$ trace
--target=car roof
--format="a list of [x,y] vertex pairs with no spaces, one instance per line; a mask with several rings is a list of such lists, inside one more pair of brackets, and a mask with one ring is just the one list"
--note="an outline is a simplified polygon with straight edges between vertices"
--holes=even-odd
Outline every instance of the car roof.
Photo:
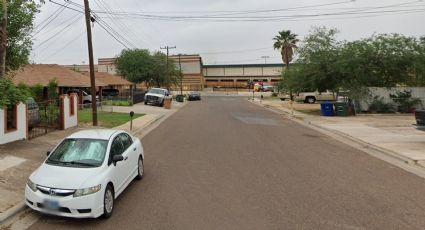
[[166,91],[168,89],[158,88],[151,88],[151,91],[153,89],[162,90]]
[[115,134],[116,133],[121,132],[123,131],[111,129],[89,129],[87,130],[79,131],[67,137],[68,138],[83,139],[81,138],[88,139],[92,139],[109,140],[111,136]]

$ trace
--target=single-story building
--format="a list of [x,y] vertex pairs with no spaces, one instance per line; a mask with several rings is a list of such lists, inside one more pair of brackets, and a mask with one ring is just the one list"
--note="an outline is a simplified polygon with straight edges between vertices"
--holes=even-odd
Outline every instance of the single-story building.
[[[30,64],[16,71],[13,77],[13,82],[16,84],[24,84],[28,86],[33,86],[40,85],[44,87],[45,93],[45,98],[47,95],[47,87],[50,81],[55,79],[58,84],[58,94],[65,94],[72,91],[84,91],[90,94],[90,78],[80,73],[71,70],[56,64]],[[96,85],[97,91],[100,91],[102,87],[108,86],[101,81],[96,80]],[[82,98],[80,95],[80,101]]]
[[[104,87],[102,88],[107,89],[116,89],[120,91],[118,92],[122,92],[131,90],[133,83],[132,83],[125,79],[121,76],[115,75],[105,72],[96,72],[95,75],[96,81],[103,83]],[[89,78],[91,73],[87,72],[83,74]]]

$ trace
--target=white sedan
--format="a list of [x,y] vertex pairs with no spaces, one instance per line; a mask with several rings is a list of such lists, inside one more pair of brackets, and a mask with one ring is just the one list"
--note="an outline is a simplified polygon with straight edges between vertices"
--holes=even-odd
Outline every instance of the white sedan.
[[107,218],[111,216],[114,206],[114,200],[118,197],[134,178],[142,179],[144,174],[144,156],[142,144],[139,139],[123,131],[106,130],[88,130],[75,133],[63,140],[48,156],[44,163],[30,175],[25,191],[26,205],[33,209],[41,212],[60,216],[82,218],[96,218],[102,215]]

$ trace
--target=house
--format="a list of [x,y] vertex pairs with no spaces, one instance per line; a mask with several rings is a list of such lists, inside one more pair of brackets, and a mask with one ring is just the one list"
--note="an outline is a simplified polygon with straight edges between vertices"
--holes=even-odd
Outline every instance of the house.
[[[116,89],[120,92],[128,91],[132,89],[133,83],[132,83],[120,76],[105,72],[96,72],[95,75],[96,81],[101,82],[104,86],[104,88],[111,89]],[[89,78],[90,74],[91,73],[87,72],[83,74]]]
[[[47,94],[47,87],[51,80],[56,80],[58,84],[58,94],[65,94],[71,91],[85,91],[89,93],[91,85],[90,82],[90,78],[80,73],[71,70],[56,64],[30,64],[16,71],[13,77],[13,82],[16,84],[24,84],[28,86],[33,86],[40,85],[44,87],[44,91],[45,97]],[[96,90],[99,91],[103,87],[108,85],[96,80]]]

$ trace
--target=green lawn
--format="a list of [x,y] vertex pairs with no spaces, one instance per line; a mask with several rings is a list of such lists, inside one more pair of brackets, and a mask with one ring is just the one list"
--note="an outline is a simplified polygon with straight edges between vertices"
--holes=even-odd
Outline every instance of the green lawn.
[[[128,113],[107,112],[99,111],[98,112],[98,120],[99,126],[100,126],[108,128],[112,128],[126,123],[130,121],[130,117]],[[78,111],[78,115],[79,123],[85,124],[89,124],[89,126],[92,122],[92,114],[91,110],[85,109],[86,110],[82,110]],[[134,114],[133,120],[134,119],[135,119],[144,115],[145,114]]]

